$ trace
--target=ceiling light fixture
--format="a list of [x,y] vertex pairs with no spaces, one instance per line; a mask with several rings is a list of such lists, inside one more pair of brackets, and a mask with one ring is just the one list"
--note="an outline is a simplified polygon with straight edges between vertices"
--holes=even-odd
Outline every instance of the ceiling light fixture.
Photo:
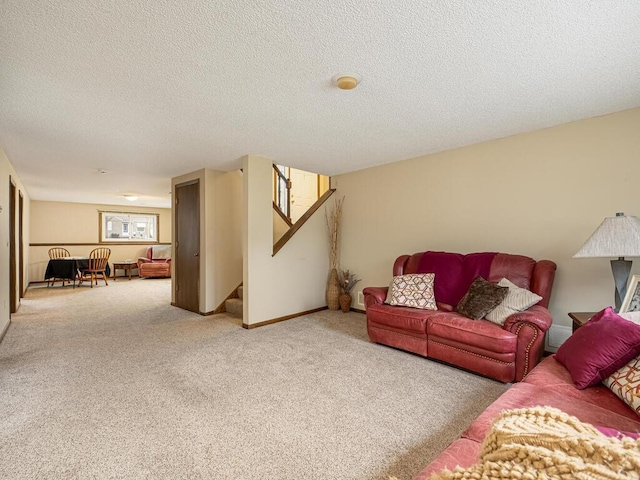
[[353,89],[360,83],[361,79],[360,75],[351,74],[347,75],[341,74],[333,76],[332,81],[333,83],[343,90],[349,90]]
[[107,171],[103,169],[98,169],[98,173],[102,175],[108,174],[107,173]]
[[127,200],[132,202],[137,200],[139,197],[136,195],[126,194],[128,195],[124,195],[124,196]]

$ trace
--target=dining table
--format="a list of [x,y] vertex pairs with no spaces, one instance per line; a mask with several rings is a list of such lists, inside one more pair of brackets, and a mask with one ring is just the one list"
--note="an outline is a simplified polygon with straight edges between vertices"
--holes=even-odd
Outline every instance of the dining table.
[[[49,259],[45,273],[45,281],[56,279],[72,280],[74,289],[76,285],[76,280],[79,276],[79,272],[83,269],[88,269],[89,257],[77,256]],[[110,275],[110,267],[108,262],[105,269],[105,274],[108,278]]]

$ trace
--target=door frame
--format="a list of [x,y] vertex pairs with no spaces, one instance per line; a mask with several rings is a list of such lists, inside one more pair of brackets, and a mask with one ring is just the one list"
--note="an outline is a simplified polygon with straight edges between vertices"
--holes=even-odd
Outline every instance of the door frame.
[[9,264],[10,278],[9,284],[10,286],[10,314],[16,313],[18,309],[17,280],[17,275],[16,266],[17,262],[16,245],[16,202],[17,190],[16,185],[12,177],[9,176],[9,253],[10,266]]

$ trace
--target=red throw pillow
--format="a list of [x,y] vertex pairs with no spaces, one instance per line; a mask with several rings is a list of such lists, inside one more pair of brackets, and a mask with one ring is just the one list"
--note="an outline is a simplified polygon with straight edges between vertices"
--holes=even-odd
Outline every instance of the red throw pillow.
[[568,371],[577,388],[582,389],[596,385],[637,356],[640,352],[640,326],[621,317],[614,312],[612,308],[608,307],[595,315],[559,347],[555,357]]

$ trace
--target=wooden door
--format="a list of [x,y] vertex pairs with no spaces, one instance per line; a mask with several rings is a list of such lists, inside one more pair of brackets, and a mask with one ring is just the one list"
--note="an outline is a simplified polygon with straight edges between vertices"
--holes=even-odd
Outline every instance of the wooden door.
[[199,180],[176,186],[175,211],[176,222],[175,257],[175,290],[176,306],[199,314],[199,282],[200,260],[200,226],[199,203]]
[[18,237],[19,241],[18,246],[19,268],[18,279],[19,277],[19,286],[18,290],[20,299],[24,297],[24,229],[23,225],[24,219],[24,200],[23,193],[19,191],[18,221],[19,225]]
[[16,187],[11,177],[9,179],[9,192],[10,196],[9,203],[9,243],[10,253],[9,257],[10,263],[10,313],[14,313],[18,310],[17,286],[16,263],[17,265],[16,244]]
[[291,206],[290,217],[293,224],[317,201],[318,185],[317,175],[312,173],[291,168],[290,170],[291,192]]

